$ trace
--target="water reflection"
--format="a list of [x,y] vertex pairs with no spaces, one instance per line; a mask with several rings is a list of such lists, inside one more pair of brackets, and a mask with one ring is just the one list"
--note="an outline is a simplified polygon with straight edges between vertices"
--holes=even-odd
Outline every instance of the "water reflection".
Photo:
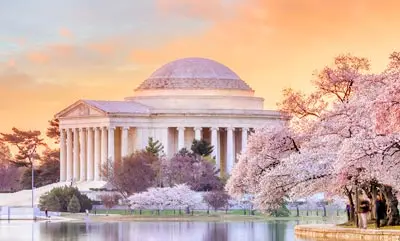
[[107,240],[120,241],[130,240],[131,241],[173,241],[177,240],[206,241],[267,241],[301,241],[294,237],[294,227],[298,222],[291,222],[278,221],[274,222],[125,222],[103,223],[93,223],[89,222],[81,223],[68,223],[46,222],[33,223],[29,222],[0,222],[0,240],[25,241],[50,241],[54,240],[75,241],[86,241],[90,240],[103,241]]

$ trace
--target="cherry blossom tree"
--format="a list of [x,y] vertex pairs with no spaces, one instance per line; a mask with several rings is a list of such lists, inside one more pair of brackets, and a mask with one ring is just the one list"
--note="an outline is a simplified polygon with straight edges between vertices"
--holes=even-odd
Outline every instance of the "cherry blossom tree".
[[[232,172],[231,178],[228,180],[226,188],[232,196],[239,198],[245,194],[250,193],[255,195],[254,203],[261,209],[272,207],[279,208],[283,202],[283,197],[287,194],[280,188],[272,188],[277,186],[266,180],[265,177],[271,177],[274,175],[273,179],[288,180],[288,176],[284,174],[274,174],[274,170],[281,164],[282,159],[295,152],[299,152],[299,148],[298,143],[293,134],[285,124],[258,130],[250,136],[246,152],[241,154],[238,162]],[[268,189],[272,193],[266,193]],[[269,198],[264,198],[265,194]]]
[[[389,158],[388,153],[397,153],[397,139],[388,136],[382,137],[376,131],[376,126],[381,123],[380,118],[385,115],[379,113],[377,104],[388,103],[387,99],[378,103],[374,101],[383,87],[397,81],[397,72],[392,70],[381,74],[372,75],[367,73],[369,66],[368,60],[347,55],[336,57],[334,66],[324,68],[316,77],[314,81],[315,91],[308,95],[289,89],[284,91],[284,100],[280,105],[282,112],[291,118],[286,125],[264,128],[256,131],[249,139],[247,151],[241,155],[237,164],[227,185],[227,189],[230,194],[238,196],[248,193],[255,194],[255,204],[261,209],[269,211],[278,208],[284,201],[286,197],[297,198],[328,190],[332,193],[346,195],[354,208],[358,193],[357,187],[361,188],[366,192],[371,192],[371,186],[377,182],[381,184],[381,190],[387,190],[392,185],[396,185],[398,173],[389,172],[388,168],[394,169],[398,164],[394,162],[394,158]],[[393,129],[390,125],[386,125],[383,132]],[[392,191],[387,191],[388,197],[394,196]],[[391,197],[393,205],[398,202]],[[395,115],[392,119],[400,119]]]
[[203,195],[204,200],[209,206],[213,207],[216,212],[219,208],[221,208],[227,206],[229,201],[230,197],[226,192],[222,191],[213,191],[207,193]]
[[103,206],[107,208],[107,216],[108,214],[110,209],[117,205],[118,205],[119,200],[121,196],[117,194],[113,193],[115,194],[103,194],[99,196],[100,199],[103,205]]
[[167,208],[176,209],[192,208],[198,204],[201,203],[202,199],[201,194],[197,193],[184,184],[180,184],[173,187],[158,188],[149,188],[146,192],[136,193],[129,197],[131,203],[133,208],[138,209],[150,209],[163,210]]
[[162,169],[163,183],[168,186],[173,186],[177,184],[186,184],[196,191],[204,191],[219,190],[223,187],[222,183],[220,179],[217,175],[218,171],[213,163],[207,160],[203,157],[199,155],[194,154],[187,152],[183,152],[177,154],[169,160],[163,162]]
[[126,157],[122,159],[124,160],[113,162],[109,161],[102,166],[101,171],[102,174],[111,186],[119,192],[124,199],[128,198],[131,195],[136,192],[141,192],[147,190],[147,188],[152,187],[156,183],[157,171],[155,167],[160,160],[154,155],[150,153],[144,152],[138,152]]

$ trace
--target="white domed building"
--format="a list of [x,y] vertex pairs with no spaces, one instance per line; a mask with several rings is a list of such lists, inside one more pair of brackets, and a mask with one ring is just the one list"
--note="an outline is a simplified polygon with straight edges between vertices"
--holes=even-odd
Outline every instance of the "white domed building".
[[230,173],[235,163],[237,155],[246,148],[247,138],[252,129],[283,121],[278,111],[263,110],[263,98],[255,97],[254,90],[235,73],[227,67],[212,60],[200,58],[184,58],[166,64],[157,70],[147,79],[136,88],[133,95],[120,101],[79,100],[56,115],[60,122],[61,135],[60,148],[61,153],[60,164],[60,181],[101,181],[100,166],[109,159],[114,161],[143,148],[147,145],[149,136],[163,143],[165,153],[169,158],[182,148],[190,149],[193,139],[205,139],[213,145],[217,166],[221,169],[221,173]]

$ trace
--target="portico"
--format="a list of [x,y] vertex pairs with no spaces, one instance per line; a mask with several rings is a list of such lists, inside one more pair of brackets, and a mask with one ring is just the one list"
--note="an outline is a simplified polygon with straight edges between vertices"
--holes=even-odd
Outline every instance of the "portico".
[[215,146],[212,155],[215,159],[217,168],[224,174],[229,174],[235,164],[238,154],[246,149],[248,137],[254,129],[282,121],[280,114],[275,111],[263,110],[263,98],[254,97],[254,91],[232,71],[223,65],[211,60],[198,58],[191,58],[174,61],[163,66],[155,72],[136,89],[134,95],[121,101],[109,101],[79,100],[56,115],[60,122],[60,181],[102,181],[101,168],[107,161],[121,161],[123,157],[145,148],[150,137],[161,142],[164,147],[164,152],[167,157],[171,157],[182,148],[190,149],[193,139],[203,139]]
[[164,152],[166,156],[170,157],[183,148],[190,150],[193,139],[203,139],[209,142],[214,148],[212,156],[215,157],[217,167],[224,172],[230,173],[236,160],[237,155],[246,148],[248,135],[251,129],[250,127],[237,125],[222,125],[192,126],[188,125],[175,127],[161,125],[156,128],[150,129],[144,125],[121,125],[115,124],[111,126],[93,123],[93,125],[70,127],[65,126],[61,128],[60,149],[61,154],[60,163],[60,181],[97,181],[102,180],[101,173],[101,166],[105,164],[107,160],[120,161],[122,157],[127,156],[146,147],[148,138],[152,137],[161,142],[164,147]]

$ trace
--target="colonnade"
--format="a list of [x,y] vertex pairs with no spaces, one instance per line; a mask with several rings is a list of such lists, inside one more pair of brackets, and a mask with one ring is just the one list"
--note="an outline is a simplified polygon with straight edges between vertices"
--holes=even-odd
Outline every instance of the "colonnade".
[[85,128],[76,128],[60,129],[60,181],[97,181],[101,180],[101,166],[105,164],[108,159],[114,160],[114,145],[110,145],[107,143],[114,143],[114,128],[102,127],[89,127]]
[[[130,139],[129,132],[130,129],[135,127],[119,127],[120,131],[120,146],[117,146],[118,150],[116,150],[115,137],[115,131],[116,127],[97,127],[75,128],[64,128],[60,129],[60,181],[99,181],[103,179],[101,175],[101,167],[109,160],[114,162],[116,153],[121,157],[127,156],[132,148],[129,148]],[[219,133],[222,129],[226,130],[226,136],[225,171],[230,174],[236,161],[235,141],[235,129],[241,130],[241,152],[246,148],[249,130],[249,128],[219,127],[206,127],[210,132],[210,143],[214,147],[212,155],[216,157],[216,162],[217,168],[221,167],[220,153],[222,145],[221,146]],[[176,133],[172,133],[177,139],[177,144],[175,144],[176,152],[185,147],[185,133],[189,128],[194,131],[194,138],[200,140],[203,136],[204,127],[175,127],[169,128],[164,132],[166,136],[163,144],[167,151],[171,141],[168,137],[170,129]],[[138,143],[142,143],[140,147],[144,149],[144,144],[149,136],[137,135],[133,138],[141,138],[133,142]]]
[[[241,129],[241,139],[242,143],[241,144],[242,148],[241,151],[244,151],[247,145],[248,136],[249,128],[219,127],[211,127],[211,145],[214,147],[212,155],[216,157],[216,162],[217,168],[220,168],[221,162],[219,153],[221,146],[218,140],[219,133],[218,132],[222,129],[226,129],[227,133],[226,148],[226,172],[230,174],[232,170],[235,163],[236,158],[235,151],[235,137],[234,133],[235,129]],[[178,150],[184,148],[185,144],[185,127],[178,127]],[[202,137],[202,133],[203,127],[194,127],[194,133],[195,139],[200,140]]]

